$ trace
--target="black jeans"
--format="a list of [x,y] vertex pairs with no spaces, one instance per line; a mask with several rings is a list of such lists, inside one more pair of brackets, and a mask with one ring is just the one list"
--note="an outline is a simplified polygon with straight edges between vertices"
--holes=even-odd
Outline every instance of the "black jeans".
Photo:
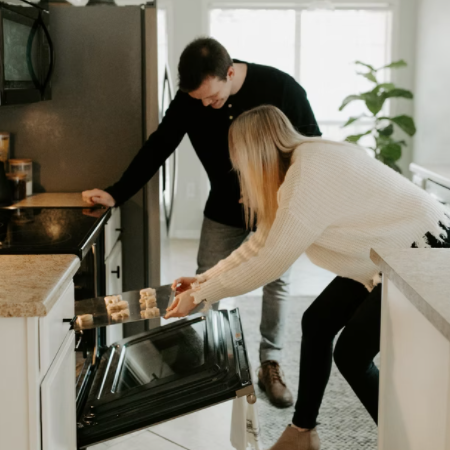
[[[333,342],[339,331],[343,329],[334,349],[334,360],[338,368],[373,419],[377,423],[378,413],[379,372],[373,361],[380,349],[381,303],[381,284],[377,286],[369,293],[363,285],[351,279],[336,277],[315,300],[303,315],[299,389],[293,422],[297,426],[310,429],[316,427],[319,410],[330,374],[333,355]],[[447,242],[439,242],[432,236],[428,236],[428,241],[431,247],[450,247],[450,232]]]
[[378,396],[379,372],[372,359],[379,353],[380,343],[381,297],[381,285],[376,286],[370,293],[361,283],[346,278],[336,277],[303,314],[299,388],[293,423],[297,426],[304,428],[314,428],[331,370],[334,338],[342,328],[344,328],[335,346],[334,359],[338,368],[375,421],[377,421],[378,409]]

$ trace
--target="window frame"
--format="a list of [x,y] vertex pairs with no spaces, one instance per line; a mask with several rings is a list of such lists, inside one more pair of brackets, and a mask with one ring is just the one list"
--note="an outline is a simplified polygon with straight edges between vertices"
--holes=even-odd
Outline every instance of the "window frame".
[[[309,6],[313,0],[282,1],[278,2],[271,0],[205,0],[208,35],[211,35],[211,11],[215,9],[230,10],[247,10],[251,9],[280,10],[294,10],[296,14],[295,23],[295,43],[294,78],[300,83],[301,51],[301,15],[302,11],[307,11]],[[398,15],[396,13],[400,5],[400,0],[357,0],[344,2],[340,1],[331,0],[335,10],[365,10],[386,11],[391,13],[390,22],[390,35],[387,40],[386,49],[388,61],[393,61],[393,55],[397,53],[395,49],[398,39],[396,32],[396,28],[398,28]],[[325,126],[342,126],[346,120],[321,120],[318,117],[317,124]],[[362,118],[358,124],[363,126],[372,124],[373,120],[369,118]],[[390,69],[386,75],[386,82],[394,81]],[[390,102],[387,101],[385,114],[389,115],[392,108]]]

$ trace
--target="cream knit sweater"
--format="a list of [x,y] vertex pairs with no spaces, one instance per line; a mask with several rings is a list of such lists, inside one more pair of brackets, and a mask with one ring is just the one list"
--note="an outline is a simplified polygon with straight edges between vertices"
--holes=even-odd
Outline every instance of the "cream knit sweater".
[[370,291],[379,281],[379,270],[369,257],[371,247],[408,248],[415,242],[420,248],[428,245],[424,236],[428,231],[438,238],[443,231],[439,223],[450,226],[450,218],[446,216],[444,208],[424,191],[382,163],[368,156],[362,148],[347,144],[317,141],[305,143],[298,147],[293,154],[292,163],[278,192],[278,209],[275,221],[270,229],[258,228],[251,238],[228,257],[200,276],[193,295],[196,304],[205,301],[207,307],[223,298],[241,295],[279,278],[304,251],[313,263],[338,275],[353,279],[364,284]]

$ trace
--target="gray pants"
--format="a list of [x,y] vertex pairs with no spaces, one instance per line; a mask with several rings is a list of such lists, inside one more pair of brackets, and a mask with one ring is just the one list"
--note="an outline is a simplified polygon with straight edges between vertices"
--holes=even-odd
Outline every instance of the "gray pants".
[[[261,338],[260,349],[260,361],[274,360],[281,363],[281,353],[288,310],[288,283],[290,269],[281,278],[263,287],[262,317],[260,327]],[[247,230],[220,224],[205,217],[203,222],[198,255],[198,265],[197,274],[201,274],[214,266],[221,260],[226,258],[246,240],[251,233]],[[219,304],[214,304],[216,310]]]

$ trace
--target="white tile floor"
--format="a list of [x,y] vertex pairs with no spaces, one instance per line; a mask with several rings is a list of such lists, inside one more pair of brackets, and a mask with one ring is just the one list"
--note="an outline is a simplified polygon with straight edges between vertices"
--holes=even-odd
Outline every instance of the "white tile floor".
[[[146,430],[141,431],[91,447],[92,450],[172,450],[233,450],[229,440],[232,402],[226,402],[150,428]],[[195,275],[198,240],[186,240],[172,239],[164,242],[162,248],[162,284],[170,283],[179,276],[190,276]],[[334,275],[313,265],[304,254],[293,266],[291,274],[290,295],[316,296],[330,282]],[[220,305],[232,307],[236,304],[235,299],[229,299]],[[252,294],[260,294],[262,289],[258,289]]]

